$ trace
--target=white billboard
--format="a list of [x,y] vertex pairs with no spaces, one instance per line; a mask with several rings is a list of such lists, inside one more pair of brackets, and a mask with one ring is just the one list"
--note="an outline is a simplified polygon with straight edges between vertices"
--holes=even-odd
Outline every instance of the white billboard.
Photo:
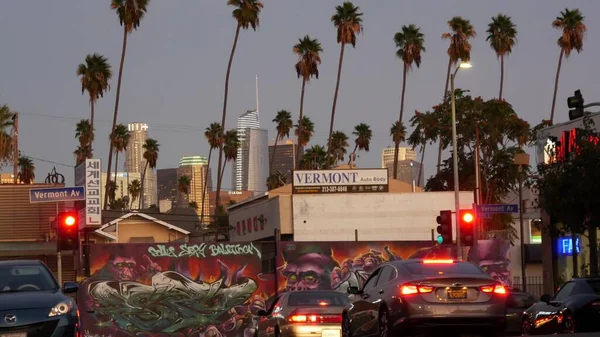
[[102,200],[101,171],[101,159],[86,159],[86,161],[75,168],[75,184],[78,186],[85,186],[85,208],[79,214],[84,216],[80,218],[80,226],[91,227],[100,227],[102,224]]
[[380,193],[389,191],[388,170],[385,168],[381,169],[344,169],[322,170],[297,170],[293,171],[292,192],[295,194],[313,194],[346,193]]

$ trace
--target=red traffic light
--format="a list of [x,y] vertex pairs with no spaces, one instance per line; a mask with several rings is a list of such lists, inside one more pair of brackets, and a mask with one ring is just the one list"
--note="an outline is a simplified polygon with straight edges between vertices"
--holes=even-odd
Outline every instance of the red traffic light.
[[68,226],[72,226],[76,223],[76,219],[73,216],[69,215],[67,216],[66,216],[64,220],[64,224]]
[[78,214],[73,212],[63,212],[58,217],[60,226],[68,228],[75,227],[78,225]]
[[472,223],[474,221],[474,217],[473,213],[469,212],[466,212],[462,214],[462,221],[465,223]]

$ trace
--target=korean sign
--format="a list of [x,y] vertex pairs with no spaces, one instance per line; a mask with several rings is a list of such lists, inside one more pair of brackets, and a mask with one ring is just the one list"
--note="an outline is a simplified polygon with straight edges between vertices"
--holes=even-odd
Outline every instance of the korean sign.
[[336,169],[332,170],[297,170],[293,171],[293,177],[292,190],[294,194],[353,193],[375,193],[388,192],[389,188],[388,173],[387,169],[353,169],[339,170]]
[[100,159],[86,159],[85,164],[85,187],[86,192],[85,205],[85,222],[86,226],[101,226],[101,208],[102,199],[101,172],[101,163]]

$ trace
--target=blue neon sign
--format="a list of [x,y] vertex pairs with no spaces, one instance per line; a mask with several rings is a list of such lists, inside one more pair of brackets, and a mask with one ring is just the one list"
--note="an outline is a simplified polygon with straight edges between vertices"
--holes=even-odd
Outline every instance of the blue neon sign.
[[[563,237],[559,237],[557,240],[558,255],[572,255],[573,253],[573,246],[572,241],[573,241],[571,236],[567,236]],[[576,254],[579,254],[581,249],[581,245],[580,238],[581,237],[577,236],[575,242],[575,248]]]

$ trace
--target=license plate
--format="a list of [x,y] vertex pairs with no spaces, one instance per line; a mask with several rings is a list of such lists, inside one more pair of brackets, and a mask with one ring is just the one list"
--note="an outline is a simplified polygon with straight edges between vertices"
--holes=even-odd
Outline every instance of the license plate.
[[20,332],[16,333],[0,333],[0,337],[27,337],[27,333],[23,332]]
[[340,330],[322,330],[321,337],[340,337],[341,335]]
[[448,292],[448,299],[466,299],[467,297],[467,293],[466,289],[449,289]]

